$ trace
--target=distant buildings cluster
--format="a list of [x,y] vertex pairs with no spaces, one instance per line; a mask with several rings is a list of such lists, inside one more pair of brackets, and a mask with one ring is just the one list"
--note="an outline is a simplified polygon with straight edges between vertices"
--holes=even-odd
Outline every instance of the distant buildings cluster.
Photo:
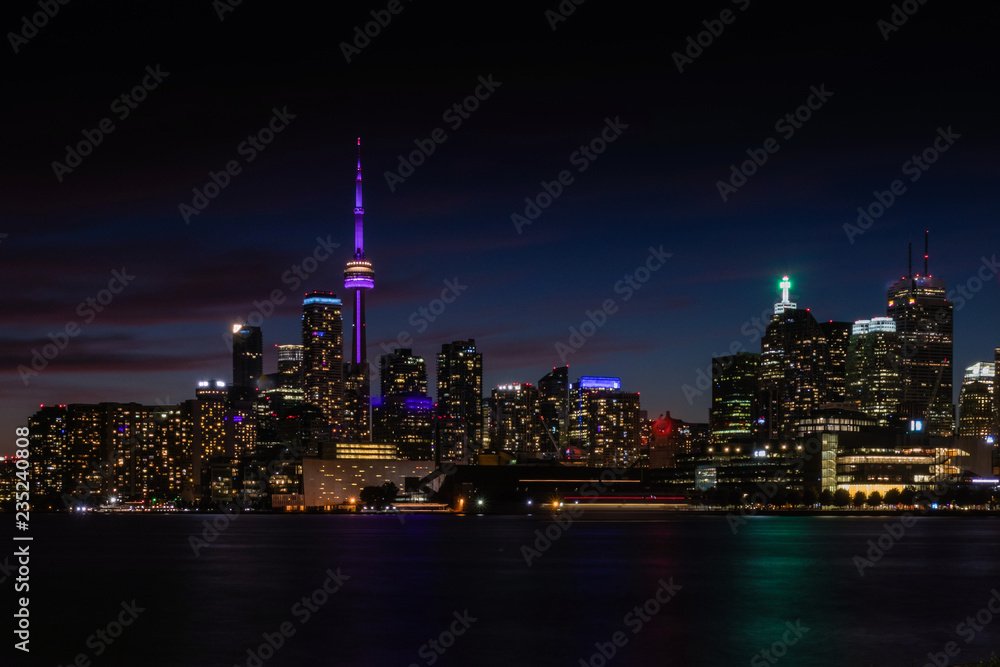
[[761,340],[761,353],[744,352],[714,359],[710,421],[712,445],[699,455],[700,487],[708,489],[725,478],[743,483],[772,480],[791,455],[803,457],[801,486],[832,492],[839,488],[866,493],[909,487],[926,488],[940,480],[998,473],[992,461],[1000,411],[994,381],[1000,360],[1000,347],[994,351],[994,360],[977,363],[965,370],[957,416],[952,400],[954,307],[947,295],[944,279],[927,274],[927,255],[925,249],[924,274],[910,272],[891,285],[886,296],[886,315],[851,322],[818,322],[810,310],[789,301],[790,282],[786,276],[780,284],[782,294]]

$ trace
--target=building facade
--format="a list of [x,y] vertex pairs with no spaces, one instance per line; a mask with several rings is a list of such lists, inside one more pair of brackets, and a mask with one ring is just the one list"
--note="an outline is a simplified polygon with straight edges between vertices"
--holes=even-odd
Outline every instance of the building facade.
[[306,295],[303,304],[302,331],[302,348],[303,388],[306,402],[319,408],[327,424],[326,435],[331,443],[343,436],[344,388],[343,335],[342,302],[333,293],[315,291]]
[[712,442],[722,444],[752,438],[758,434],[761,426],[758,422],[760,410],[759,402],[760,382],[759,378],[761,354],[741,352],[735,355],[723,356],[713,360],[712,403],[710,410],[710,422]]
[[[441,351],[437,356],[437,417],[450,421],[449,427],[443,431],[444,437],[454,439],[456,423],[463,423],[465,446],[469,451],[482,448],[484,436],[483,422],[482,354],[476,350],[474,338],[466,341],[456,341],[442,345]],[[459,443],[451,441],[441,441],[441,448],[455,449]]]
[[876,419],[879,426],[887,426],[899,412],[902,399],[902,380],[898,363],[900,344],[895,322],[888,317],[876,317],[870,320],[858,320],[853,326],[847,358],[847,401],[855,404],[860,411]]

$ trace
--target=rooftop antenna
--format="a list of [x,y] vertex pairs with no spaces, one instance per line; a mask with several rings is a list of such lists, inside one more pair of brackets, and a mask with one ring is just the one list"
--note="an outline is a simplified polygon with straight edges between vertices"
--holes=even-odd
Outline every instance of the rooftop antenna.
[[912,240],[908,245],[908,277],[912,277]]
[[924,264],[924,268],[925,276],[929,275],[928,272],[928,244],[929,230],[925,230],[925,243]]

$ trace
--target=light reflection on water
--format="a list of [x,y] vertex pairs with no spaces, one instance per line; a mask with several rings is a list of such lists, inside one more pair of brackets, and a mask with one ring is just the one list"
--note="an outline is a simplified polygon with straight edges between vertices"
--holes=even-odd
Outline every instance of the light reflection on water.
[[[434,651],[420,649],[466,610],[477,620],[435,661],[436,665],[579,665],[621,630],[627,640],[607,665],[746,665],[797,621],[810,630],[780,660],[781,665],[924,665],[928,651],[940,651],[949,640],[960,644],[959,663],[988,656],[1000,637],[1000,618],[967,644],[954,633],[958,623],[984,606],[1000,582],[1000,522],[990,518],[956,519],[922,518],[862,577],[853,562],[894,518],[753,517],[734,535],[722,516],[622,515],[590,511],[565,530],[548,528],[557,538],[548,546],[536,536],[552,523],[545,517],[479,517],[409,516],[403,524],[394,516],[240,516],[195,558],[188,537],[201,532],[204,515],[35,517],[32,570],[32,656],[42,664],[67,664],[84,652],[98,665],[247,665],[248,652],[287,620],[295,632],[265,665],[427,665]],[[115,618],[121,602],[134,599],[146,610],[98,659],[86,644],[89,635]],[[661,578],[684,587],[636,632],[625,616],[656,593]],[[328,568],[350,579],[303,623],[293,606],[323,584]],[[538,548],[527,566],[523,546]]]

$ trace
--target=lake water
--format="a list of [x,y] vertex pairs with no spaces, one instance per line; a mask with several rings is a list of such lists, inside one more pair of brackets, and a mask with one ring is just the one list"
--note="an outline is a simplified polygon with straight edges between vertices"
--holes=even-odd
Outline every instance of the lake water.
[[[30,657],[5,645],[0,664],[70,665],[81,654],[94,665],[165,666],[299,665],[450,666],[713,665],[922,666],[953,642],[949,665],[986,657],[1000,645],[1000,622],[986,606],[1000,588],[1000,519],[920,518],[894,539],[883,528],[899,517],[752,517],[734,534],[724,517],[637,513],[625,515],[590,510],[564,528],[547,516],[368,516],[240,516],[195,554],[189,540],[212,515],[34,515],[30,601],[32,636]],[[890,549],[860,575],[853,557],[862,556],[879,536]],[[15,596],[10,575],[2,584],[9,625]],[[555,540],[538,542],[538,531],[547,531]],[[979,613],[975,626],[958,625]]]

